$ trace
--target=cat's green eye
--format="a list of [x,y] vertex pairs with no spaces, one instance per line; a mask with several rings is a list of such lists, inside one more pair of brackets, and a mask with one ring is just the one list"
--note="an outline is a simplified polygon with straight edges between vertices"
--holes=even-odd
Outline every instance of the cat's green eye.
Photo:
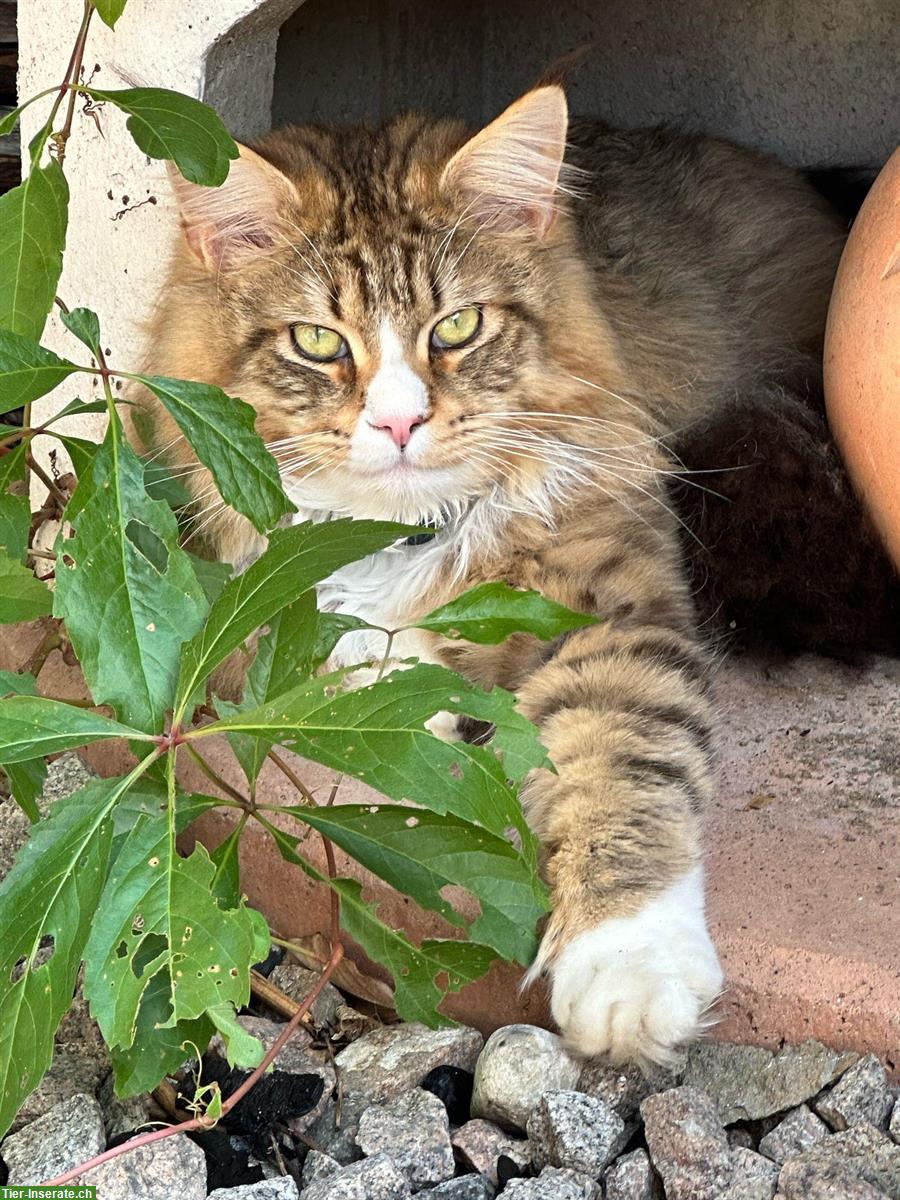
[[330,362],[345,357],[348,352],[347,344],[342,336],[335,330],[314,324],[298,324],[293,326],[291,331],[294,345],[301,355],[317,362]]
[[482,313],[478,307],[470,306],[456,311],[439,321],[432,330],[431,339],[432,346],[439,349],[448,349],[462,347],[473,339],[480,330],[482,322]]

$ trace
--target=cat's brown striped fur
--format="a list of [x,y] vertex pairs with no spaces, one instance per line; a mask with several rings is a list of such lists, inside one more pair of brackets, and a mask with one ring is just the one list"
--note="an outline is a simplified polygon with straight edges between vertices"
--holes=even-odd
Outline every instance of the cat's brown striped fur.
[[[313,510],[346,508],[355,515],[415,518],[435,511],[430,491],[418,505],[413,484],[360,486],[346,457],[386,353],[386,320],[428,396],[427,446],[459,483],[454,532],[417,589],[386,587],[381,621],[399,624],[481,580],[501,578],[606,618],[547,646],[519,636],[496,648],[470,648],[417,636],[397,649],[438,658],[476,678],[516,689],[523,710],[537,721],[559,774],[534,777],[525,792],[529,818],[543,841],[555,905],[537,965],[554,976],[554,1013],[571,1042],[583,1051],[661,1060],[695,1031],[720,982],[697,891],[700,813],[711,792],[714,715],[709,694],[710,658],[698,633],[664,486],[669,462],[658,440],[750,382],[802,370],[818,356],[829,287],[842,240],[837,225],[801,179],[769,159],[713,140],[655,131],[616,133],[593,121],[573,125],[566,187],[556,185],[567,120],[562,92],[551,86],[529,94],[472,142],[458,124],[405,116],[378,130],[288,129],[271,135],[244,157],[219,195],[179,184],[187,242],[177,255],[154,334],[152,370],[216,383],[256,406],[260,431],[269,443],[303,432],[303,453],[319,466],[318,481],[296,482],[296,495]],[[483,305],[484,331],[473,347],[447,355],[423,351],[422,337],[448,305]],[[351,346],[351,360],[319,367],[292,356],[288,327],[300,319],[338,328]],[[258,548],[244,521],[222,513],[206,529],[220,553],[242,563]],[[178,466],[191,455],[165,416],[154,408],[155,440]],[[495,493],[520,511],[509,517],[483,499]],[[188,476],[199,497],[210,486],[203,471]],[[464,522],[480,496],[478,537]]]

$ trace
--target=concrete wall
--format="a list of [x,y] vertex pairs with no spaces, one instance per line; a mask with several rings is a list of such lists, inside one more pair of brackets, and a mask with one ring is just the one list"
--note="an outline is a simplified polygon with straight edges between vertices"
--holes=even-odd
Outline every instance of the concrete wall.
[[273,108],[275,121],[376,119],[410,107],[484,122],[532,84],[551,61],[585,43],[594,43],[588,59],[571,78],[570,95],[576,112],[601,114],[621,126],[666,122],[720,134],[775,151],[798,166],[881,165],[897,145],[900,134],[900,0],[341,0],[308,0],[284,25],[279,41]]

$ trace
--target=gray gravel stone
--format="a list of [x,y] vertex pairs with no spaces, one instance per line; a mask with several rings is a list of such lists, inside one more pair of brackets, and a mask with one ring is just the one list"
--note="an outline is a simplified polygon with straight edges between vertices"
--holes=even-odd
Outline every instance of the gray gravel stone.
[[357,1161],[363,1156],[356,1141],[360,1117],[371,1104],[370,1098],[354,1093],[344,1092],[341,1099],[340,1112],[340,1124],[338,1124],[338,1107],[335,1099],[330,1099],[321,1114],[305,1130],[305,1136],[344,1166]]
[[654,1179],[649,1157],[644,1149],[637,1149],[617,1160],[609,1169],[604,1177],[606,1200],[653,1200],[654,1192]]
[[731,1182],[733,1172],[732,1153],[714,1101],[704,1092],[689,1086],[683,1086],[645,1098],[641,1105],[650,1157],[664,1184],[667,1200],[721,1200]]
[[506,1155],[521,1168],[530,1163],[532,1152],[531,1143],[527,1140],[513,1137],[498,1126],[479,1117],[468,1122],[451,1133],[451,1141],[458,1158],[463,1164],[487,1177],[495,1186],[498,1182],[497,1171],[497,1160],[502,1155]]
[[105,1147],[105,1134],[102,1112],[96,1098],[85,1094],[77,1094],[64,1101],[36,1120],[6,1138],[0,1151],[9,1169],[9,1185],[34,1184],[48,1181],[100,1153]]
[[217,1189],[209,1193],[208,1200],[298,1200],[299,1192],[294,1180],[291,1176],[281,1175],[252,1184],[229,1188]]
[[427,1193],[428,1199],[435,1198],[442,1200],[493,1200],[495,1188],[487,1179],[480,1175],[472,1174],[452,1179],[441,1184]]
[[329,1154],[311,1149],[304,1160],[301,1175],[301,1183],[304,1188],[320,1180],[329,1178],[339,1172],[342,1164]]
[[900,1097],[895,1101],[888,1128],[889,1132],[895,1141],[900,1143]]
[[707,1042],[701,1042],[691,1048],[683,1079],[684,1084],[705,1091],[717,1104],[723,1124],[731,1124],[739,1120],[758,1119],[796,1106],[814,1096],[824,1087],[831,1083],[859,1058],[857,1054],[834,1051],[811,1039],[797,1046],[787,1046],[777,1053],[759,1047]]
[[187,1137],[179,1136],[165,1139],[153,1144],[141,1147],[107,1162],[85,1174],[79,1182],[95,1186],[97,1194],[103,1200],[149,1200],[205,1200],[207,1193],[207,1179],[205,1158],[201,1149]]
[[548,1031],[531,1025],[517,1024],[498,1029],[487,1041],[477,1062],[471,1111],[473,1117],[482,1117],[510,1129],[525,1130],[529,1116],[535,1109],[542,1095],[549,1091],[574,1089],[581,1074],[582,1065],[566,1051],[560,1038]]
[[790,1185],[788,1191],[779,1191],[774,1200],[885,1200],[885,1193],[843,1168],[837,1167],[825,1171],[818,1172],[814,1171],[807,1172],[799,1184],[799,1191]]
[[357,1143],[367,1158],[385,1151],[406,1175],[413,1189],[417,1190],[451,1179],[455,1173],[455,1161],[450,1139],[447,1109],[433,1093],[417,1088],[407,1094],[385,1104],[370,1107],[362,1114],[357,1135]]
[[574,1091],[551,1091],[542,1096],[535,1110],[528,1119],[527,1128],[534,1164],[539,1168],[549,1165],[580,1171],[594,1179],[599,1179],[601,1173],[624,1146],[627,1137],[625,1123],[603,1100]]
[[722,1195],[730,1200],[772,1200],[775,1194],[779,1172],[778,1165],[752,1150],[737,1146],[732,1152],[732,1178],[727,1190]]
[[400,1200],[411,1195],[407,1178],[387,1154],[379,1154],[345,1167],[337,1174],[304,1188],[301,1194],[301,1200]]
[[455,1066],[472,1071],[484,1044],[482,1036],[476,1030],[462,1026],[432,1030],[417,1022],[380,1028],[363,1035],[335,1056],[345,1093],[358,1093],[374,1103],[392,1099],[417,1086],[434,1067],[445,1065]]
[[824,1200],[843,1200],[850,1183],[860,1182],[868,1185],[890,1200],[900,1200],[900,1148],[886,1134],[870,1125],[862,1124],[831,1136],[785,1163],[779,1175],[779,1188],[789,1200],[806,1200],[813,1191]]
[[602,1100],[627,1122],[636,1115],[641,1101],[648,1095],[675,1087],[680,1080],[677,1072],[651,1065],[645,1071],[634,1065],[616,1069],[598,1060],[592,1060],[584,1065],[575,1089]]
[[570,1169],[547,1166],[536,1179],[513,1179],[505,1186],[502,1196],[511,1200],[601,1200],[602,1194],[601,1185],[582,1173]]
[[806,1105],[802,1105],[792,1111],[773,1129],[760,1140],[759,1151],[780,1165],[826,1138],[830,1132],[826,1125]]
[[[270,977],[270,981],[298,1003],[303,1001],[318,981],[320,976],[318,972],[293,963],[286,963],[276,966]],[[344,997],[332,984],[327,983],[312,1006],[311,1014],[314,1021],[319,1025],[331,1026],[336,1022],[338,1010],[345,1005]]]
[[842,1131],[865,1121],[879,1129],[886,1129],[894,1102],[889,1086],[885,1070],[875,1054],[869,1054],[849,1068],[839,1081],[819,1098],[814,1105],[816,1111],[835,1131]]
[[122,1134],[141,1129],[152,1120],[150,1096],[146,1094],[120,1099],[114,1095],[114,1077],[110,1074],[101,1085],[97,1096],[103,1115],[107,1142]]

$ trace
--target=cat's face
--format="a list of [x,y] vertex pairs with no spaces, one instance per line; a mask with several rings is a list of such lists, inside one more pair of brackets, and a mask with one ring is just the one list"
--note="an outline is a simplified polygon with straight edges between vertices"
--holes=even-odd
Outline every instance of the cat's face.
[[278,458],[288,491],[300,508],[412,520],[436,517],[497,484],[523,486],[548,464],[510,434],[517,412],[545,408],[561,385],[557,350],[560,298],[552,259],[561,238],[547,236],[555,216],[566,126],[565,101],[558,88],[535,91],[468,143],[457,126],[406,117],[376,132],[296,128],[274,135],[262,146],[266,159],[246,151],[217,193],[182,186],[182,210],[188,244],[216,288],[217,315],[232,366],[229,389],[257,408],[257,428]]

